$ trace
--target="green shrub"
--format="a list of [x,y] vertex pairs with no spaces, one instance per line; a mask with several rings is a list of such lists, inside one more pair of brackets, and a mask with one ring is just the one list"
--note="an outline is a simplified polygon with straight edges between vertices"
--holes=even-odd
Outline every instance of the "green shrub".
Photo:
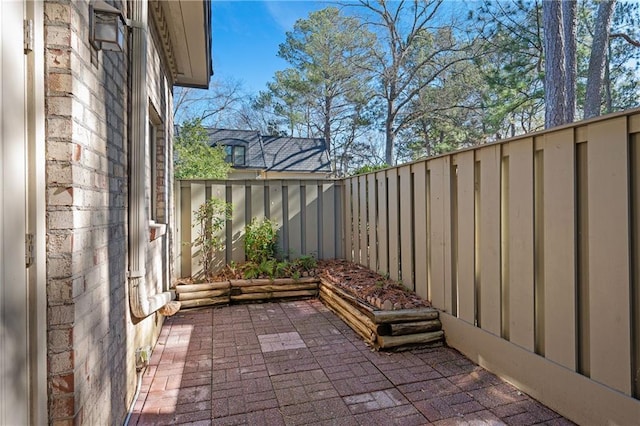
[[247,227],[246,225],[244,242],[245,252],[248,261],[260,264],[269,260],[275,259],[277,255],[277,237],[278,227],[277,223],[267,219],[257,220],[255,217]]

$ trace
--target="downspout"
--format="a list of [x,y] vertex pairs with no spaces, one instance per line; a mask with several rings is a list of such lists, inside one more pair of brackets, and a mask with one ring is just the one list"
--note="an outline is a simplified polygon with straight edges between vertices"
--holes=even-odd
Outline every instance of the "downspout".
[[146,255],[148,236],[148,224],[145,205],[145,189],[146,175],[145,160],[147,136],[148,114],[147,71],[148,0],[131,2],[132,8],[132,45],[130,51],[131,77],[130,152],[130,176],[128,220],[129,224],[129,268],[128,272],[130,305],[133,316],[140,318],[147,317],[171,301],[173,295],[169,292],[155,293],[155,285],[150,292],[149,285],[146,281]]

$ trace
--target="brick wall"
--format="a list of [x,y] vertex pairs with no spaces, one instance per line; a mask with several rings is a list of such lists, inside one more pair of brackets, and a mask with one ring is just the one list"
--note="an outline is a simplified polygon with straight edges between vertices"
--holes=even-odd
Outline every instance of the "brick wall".
[[[136,381],[134,358],[135,348],[155,343],[161,320],[157,314],[135,323],[130,314],[127,287],[127,217],[128,153],[127,108],[128,102],[127,53],[93,51],[88,41],[88,1],[47,0],[45,4],[46,95],[47,257],[48,343],[47,347],[49,414],[52,424],[121,424],[133,397]],[[149,278],[159,282],[163,265],[167,265],[165,245],[169,236],[162,236],[156,245],[149,247]],[[160,57],[148,61],[155,69],[150,75],[150,87],[168,84]],[[150,90],[159,105],[171,105],[170,90],[156,93]],[[112,2],[127,14],[126,2]],[[163,204],[170,197],[165,188],[161,188]],[[161,108],[160,115],[171,109]],[[163,118],[170,125],[171,118]]]

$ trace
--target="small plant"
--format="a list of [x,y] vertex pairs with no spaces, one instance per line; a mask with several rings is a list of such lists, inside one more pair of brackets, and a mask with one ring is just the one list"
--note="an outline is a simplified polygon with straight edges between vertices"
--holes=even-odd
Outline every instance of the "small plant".
[[195,219],[194,228],[197,228],[197,236],[192,245],[200,249],[200,264],[202,265],[205,276],[210,276],[213,272],[213,264],[215,253],[221,246],[220,240],[218,234],[223,228],[226,221],[231,215],[232,208],[231,204],[215,198],[211,198],[201,205],[194,213]]
[[305,271],[309,272],[317,267],[317,260],[311,255],[302,255],[296,260],[296,264]]
[[267,219],[258,220],[254,218],[249,225],[246,226],[244,239],[245,253],[248,260],[260,264],[268,260],[276,258],[277,250],[277,237],[278,227],[277,223]]
[[247,279],[255,279],[260,277],[261,270],[260,269],[260,265],[257,264],[253,262],[249,262],[245,264],[244,273],[244,278]]

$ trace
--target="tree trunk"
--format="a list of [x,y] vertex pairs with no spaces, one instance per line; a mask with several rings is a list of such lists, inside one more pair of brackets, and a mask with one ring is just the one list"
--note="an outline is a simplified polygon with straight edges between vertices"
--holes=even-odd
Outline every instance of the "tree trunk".
[[323,135],[325,139],[325,143],[330,157],[333,155],[331,151],[331,141],[332,143],[331,134],[331,127],[332,105],[332,98],[326,95],[325,100],[324,122],[323,125]]
[[584,115],[584,119],[600,116],[602,99],[601,92],[606,53],[608,43],[611,20],[615,4],[615,0],[606,0],[599,3],[591,52],[588,71]]
[[544,83],[545,95],[545,128],[561,125],[566,123],[565,103],[565,83],[566,79],[565,70],[565,62],[563,46],[564,44],[564,36],[562,28],[562,15],[561,2],[553,0],[546,0],[542,2],[543,17],[545,62],[545,79]]
[[386,138],[385,155],[385,161],[387,165],[392,166],[393,164],[393,154],[395,142],[395,136],[393,127],[394,121],[392,113],[393,109],[393,102],[388,101],[388,105],[387,116],[385,124],[385,134]]
[[608,43],[607,53],[606,57],[604,73],[604,80],[605,102],[605,113],[609,113],[613,112],[612,91],[612,87],[610,75],[610,63],[612,52],[611,45],[612,44]]
[[562,12],[564,39],[564,50],[566,75],[565,84],[565,111],[567,124],[575,120],[576,98],[577,60],[576,62],[577,47],[576,36],[577,14],[577,0],[564,0],[562,3]]

